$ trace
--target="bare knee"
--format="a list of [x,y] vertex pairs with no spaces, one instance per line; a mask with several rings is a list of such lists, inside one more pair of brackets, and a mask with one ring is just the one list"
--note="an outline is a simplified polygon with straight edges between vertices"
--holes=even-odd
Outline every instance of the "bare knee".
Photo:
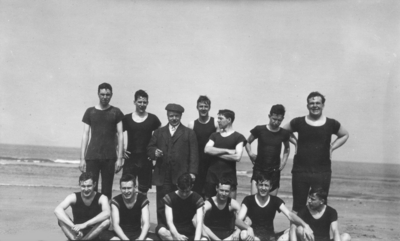
[[171,235],[170,231],[163,227],[159,229],[157,234],[161,237],[162,240],[170,240],[168,239],[172,236]]
[[343,233],[341,236],[341,240],[344,241],[350,241],[351,240],[351,236],[347,233]]

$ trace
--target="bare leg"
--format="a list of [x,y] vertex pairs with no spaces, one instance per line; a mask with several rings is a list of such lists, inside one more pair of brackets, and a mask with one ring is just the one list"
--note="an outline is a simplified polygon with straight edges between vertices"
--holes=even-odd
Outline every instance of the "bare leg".
[[163,227],[159,229],[158,234],[161,238],[163,240],[174,240],[170,231]]
[[107,219],[102,222],[95,225],[83,238],[83,240],[90,240],[94,239],[99,236],[100,233],[104,230],[109,228],[110,224],[110,220],[108,219]]
[[72,227],[70,227],[63,222],[59,220],[58,222],[64,234],[65,234],[69,241],[70,240],[76,240],[80,238],[77,237],[78,233],[77,233],[70,228]]

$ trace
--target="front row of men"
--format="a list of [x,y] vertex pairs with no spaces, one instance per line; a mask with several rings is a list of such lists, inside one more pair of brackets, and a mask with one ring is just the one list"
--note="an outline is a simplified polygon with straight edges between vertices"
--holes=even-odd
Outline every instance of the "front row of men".
[[[321,189],[311,189],[307,207],[296,214],[288,210],[283,201],[278,197],[270,195],[271,186],[271,178],[267,175],[261,174],[256,177],[257,194],[245,197],[241,205],[235,200],[229,197],[233,183],[228,179],[222,179],[216,187],[216,195],[205,201],[200,195],[192,191],[194,182],[189,173],[185,173],[178,178],[176,191],[171,192],[164,196],[163,200],[165,209],[164,215],[155,230],[156,235],[149,233],[150,223],[149,201],[145,195],[137,191],[136,179],[131,174],[123,175],[120,181],[121,194],[114,197],[111,201],[111,210],[106,196],[94,191],[95,184],[91,173],[83,173],[79,178],[81,191],[69,195],[56,207],[55,212],[60,227],[69,240],[87,240],[91,239],[112,240],[149,240],[161,238],[163,240],[245,240],[249,241],[258,240],[277,240],[282,233],[275,232],[273,221],[277,212],[282,212],[292,224],[290,235],[290,240],[343,241],[351,240],[350,234],[339,234],[336,210],[326,205],[326,192]],[[71,206],[73,219],[69,217],[66,211]],[[113,231],[108,231],[111,222]],[[329,239],[331,233],[334,239]]]

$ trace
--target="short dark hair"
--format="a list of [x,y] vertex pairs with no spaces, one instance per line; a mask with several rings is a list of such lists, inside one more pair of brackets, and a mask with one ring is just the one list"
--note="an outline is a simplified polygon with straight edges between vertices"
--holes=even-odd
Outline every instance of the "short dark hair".
[[226,118],[230,118],[231,119],[231,123],[233,123],[235,119],[235,113],[233,111],[226,109],[221,109],[223,110],[219,110],[218,115],[222,115]]
[[271,116],[273,114],[280,115],[284,116],[285,114],[285,108],[284,106],[280,104],[275,104],[277,105],[273,105],[271,108],[270,113]]
[[271,184],[271,174],[269,173],[258,173],[255,178],[256,183],[258,184],[265,181],[269,181]]
[[233,182],[231,178],[223,177],[219,180],[218,186],[219,185],[230,185],[232,188]]
[[135,187],[136,185],[136,178],[131,174],[126,174],[122,175],[122,176],[120,180],[120,186],[122,182],[127,182],[132,181]]
[[148,95],[145,91],[140,89],[141,90],[136,91],[134,95],[135,101],[140,97],[146,98],[147,100],[149,99]]
[[328,194],[322,187],[316,186],[318,187],[311,187],[310,192],[309,190],[309,195],[315,194],[319,199],[324,201],[324,204],[326,204]]
[[313,92],[312,92],[308,95],[307,100],[307,104],[309,100],[309,99],[315,97],[319,97],[317,96],[321,97],[323,105],[325,102],[325,97],[320,93],[316,91],[315,91]]
[[200,95],[200,96],[197,101],[197,105],[198,104],[203,102],[207,104],[211,107],[211,101],[208,97],[204,95]]
[[106,83],[103,83],[99,85],[98,88],[98,93],[99,93],[101,89],[109,89],[112,93],[112,86],[110,84]]
[[91,179],[94,184],[94,178],[92,172],[83,172],[79,177],[79,184],[80,186],[81,182],[84,182],[90,179]]
[[179,177],[177,181],[177,185],[179,189],[184,190],[193,186],[193,180],[190,174],[188,173],[184,173]]

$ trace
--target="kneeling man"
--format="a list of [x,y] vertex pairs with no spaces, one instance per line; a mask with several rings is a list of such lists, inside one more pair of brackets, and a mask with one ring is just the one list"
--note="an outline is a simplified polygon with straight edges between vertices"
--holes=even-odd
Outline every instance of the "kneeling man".
[[[203,235],[207,237],[212,240],[239,240],[240,234],[240,229],[235,229],[235,223],[237,214],[240,209],[240,204],[234,199],[230,198],[230,194],[232,185],[232,181],[228,179],[223,178],[216,187],[217,195],[205,201],[205,206],[204,211],[205,215],[203,229]],[[242,225],[243,227],[243,221],[238,220]]]
[[[109,218],[110,216],[110,208],[108,202],[108,198],[100,193],[94,191],[94,187],[96,184],[93,180],[93,176],[91,172],[83,172],[79,178],[79,183],[81,187],[81,192],[77,192],[69,195],[55,208],[55,214],[58,220],[59,225],[66,236],[70,240],[79,240],[83,239],[85,240],[96,239],[102,231],[108,228],[110,224]],[[72,207],[73,222],[65,211],[68,207]]]
[[288,209],[279,197],[270,195],[270,191],[272,187],[271,178],[269,174],[261,173],[255,177],[257,188],[257,193],[254,195],[246,196],[243,201],[241,207],[238,217],[239,219],[244,220],[247,216],[251,221],[251,228],[247,228],[247,235],[256,239],[254,240],[263,240],[274,241],[279,238],[275,232],[273,222],[277,211],[283,213],[290,221],[298,226],[302,226],[304,231],[304,235],[309,238],[312,236],[312,231],[308,225],[295,214]]
[[[203,223],[203,210],[204,202],[202,197],[195,192],[191,191],[194,185],[194,181],[189,173],[184,173],[177,179],[177,186],[178,190],[167,194],[163,199],[165,206],[165,213],[166,219],[160,219],[163,220],[167,220],[165,224],[162,220],[156,228],[156,233],[160,236],[162,240],[200,240]],[[193,225],[192,220],[195,214],[196,216],[196,227]]]
[[[150,222],[149,201],[146,195],[138,192],[136,180],[134,176],[130,174],[124,174],[120,180],[120,186],[121,194],[114,197],[111,203],[111,210],[112,224],[114,231],[108,231],[104,234],[101,235],[103,240],[145,240],[150,227]],[[148,237],[147,240],[151,240]]]
[[[326,191],[319,187],[315,188],[311,188],[309,193],[308,202],[306,207],[299,211],[297,215],[305,221],[310,227],[314,233],[314,241],[350,241],[351,239],[350,235],[346,233],[340,235],[338,227],[338,216],[337,211],[326,204],[327,197],[328,195]],[[304,237],[304,230],[300,227],[296,227],[298,228],[292,226],[291,229],[296,229],[296,236],[290,240],[296,241],[297,240],[306,241],[311,240]],[[333,239],[330,238],[330,232],[333,234]]]

